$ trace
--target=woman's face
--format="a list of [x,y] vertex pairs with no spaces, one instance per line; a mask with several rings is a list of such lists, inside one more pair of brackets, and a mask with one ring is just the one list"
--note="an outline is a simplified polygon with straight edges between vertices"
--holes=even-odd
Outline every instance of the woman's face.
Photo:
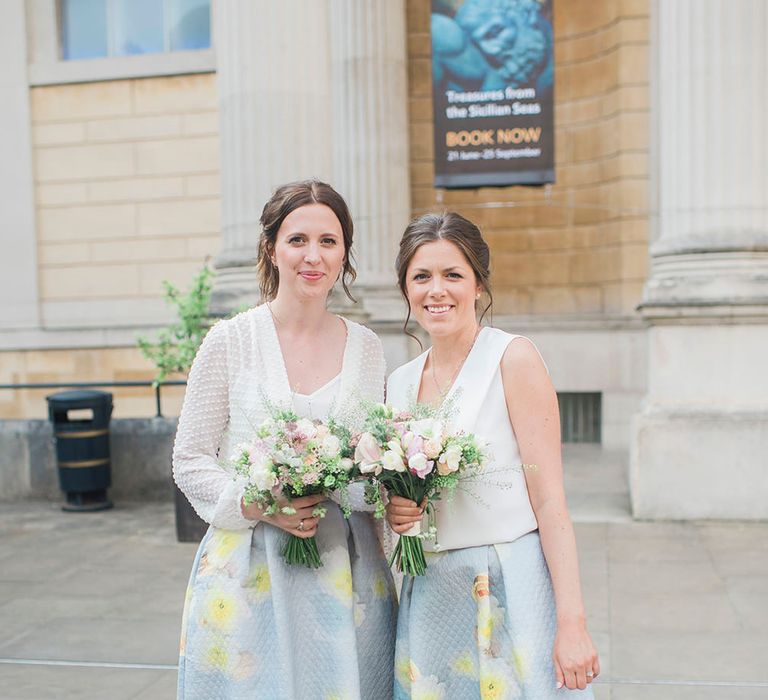
[[279,272],[279,294],[287,294],[305,299],[327,296],[341,272],[346,256],[341,224],[332,210],[324,204],[311,204],[297,208],[285,218],[277,233],[272,259]]
[[413,317],[431,336],[452,335],[476,323],[475,302],[481,290],[474,273],[462,252],[454,243],[444,240],[437,240],[420,246],[409,263],[406,276],[406,291]]

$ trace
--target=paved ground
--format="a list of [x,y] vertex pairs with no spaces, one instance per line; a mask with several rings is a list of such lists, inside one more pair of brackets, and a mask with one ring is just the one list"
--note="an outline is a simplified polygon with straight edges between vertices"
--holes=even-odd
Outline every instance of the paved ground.
[[[577,528],[589,624],[602,655],[603,673],[596,690],[597,700],[766,700],[768,688],[768,523],[637,523],[629,519],[623,456],[584,448],[568,448],[567,486]],[[55,503],[0,504],[0,698],[7,700],[81,699],[106,700],[172,700],[175,696],[175,668],[183,593],[196,546],[175,542],[171,505],[120,504],[112,511],[95,514],[63,514]]]

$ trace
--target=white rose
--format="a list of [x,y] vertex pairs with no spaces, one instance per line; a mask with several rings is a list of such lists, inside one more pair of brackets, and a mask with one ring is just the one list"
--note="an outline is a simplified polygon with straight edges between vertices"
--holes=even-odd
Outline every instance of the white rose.
[[459,466],[462,455],[462,451],[460,446],[452,443],[440,456],[438,460],[438,472],[442,475],[457,471]]
[[327,426],[323,424],[316,425],[316,437],[322,441],[326,436],[330,434],[330,430]]
[[314,438],[317,432],[316,426],[308,419],[303,418],[298,420],[296,425],[296,429],[301,435],[305,436],[308,440]]
[[441,437],[442,429],[442,422],[431,418],[423,419],[422,420],[414,421],[410,424],[410,428],[415,434],[425,438],[433,438],[438,439]]
[[429,459],[435,459],[439,456],[441,448],[441,443],[439,439],[434,438],[430,438],[424,442],[424,451],[426,455]]
[[273,466],[272,462],[269,457],[263,456],[251,464],[249,472],[250,481],[261,491],[265,491],[269,490],[276,485],[277,479],[272,470]]
[[387,470],[399,472],[405,471],[405,465],[401,454],[393,450],[387,450],[382,456],[381,460],[383,468]]
[[325,457],[332,458],[339,456],[341,445],[339,438],[331,434],[327,434],[323,439],[320,448],[320,454]]
[[343,458],[340,462],[341,468],[346,471],[350,471],[354,467],[354,463],[352,459],[348,458]]

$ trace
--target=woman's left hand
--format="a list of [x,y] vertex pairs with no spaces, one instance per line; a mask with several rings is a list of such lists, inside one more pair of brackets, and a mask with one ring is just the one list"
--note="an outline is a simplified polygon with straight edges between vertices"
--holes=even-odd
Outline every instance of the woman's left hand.
[[564,686],[570,689],[584,689],[600,674],[600,666],[597,652],[590,636],[583,622],[559,622],[556,635],[553,654],[558,689]]

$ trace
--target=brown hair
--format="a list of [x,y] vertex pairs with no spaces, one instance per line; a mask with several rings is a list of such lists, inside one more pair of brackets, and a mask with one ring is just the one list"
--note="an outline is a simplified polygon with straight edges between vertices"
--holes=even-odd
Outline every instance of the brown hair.
[[305,205],[322,204],[329,207],[335,214],[341,225],[345,254],[341,277],[342,286],[347,297],[354,301],[348,287],[355,279],[356,272],[352,263],[353,221],[347,205],[342,196],[326,183],[313,179],[287,183],[278,187],[263,209],[260,221],[262,227],[257,258],[257,271],[262,299],[269,302],[275,298],[279,284],[279,273],[272,260],[277,234],[284,220],[291,212]]
[[409,264],[417,251],[422,245],[439,240],[446,240],[457,246],[474,272],[476,280],[488,297],[488,302],[479,318],[481,322],[492,306],[493,301],[490,283],[490,255],[489,248],[477,226],[456,212],[445,212],[441,214],[425,214],[411,221],[405,230],[401,239],[396,260],[396,268],[399,288],[408,305],[408,313],[403,330],[409,335],[407,324],[410,319],[411,309],[407,294],[407,272]]

